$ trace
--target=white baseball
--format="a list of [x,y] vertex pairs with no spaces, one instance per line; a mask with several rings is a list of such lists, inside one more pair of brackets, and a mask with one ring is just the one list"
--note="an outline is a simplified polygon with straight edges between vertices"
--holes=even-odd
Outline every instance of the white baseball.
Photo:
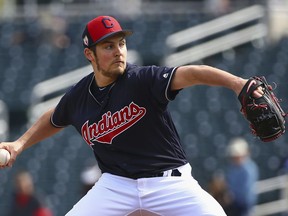
[[8,164],[6,163],[8,163],[10,159],[10,155],[9,151],[8,151],[5,149],[0,149],[0,166],[4,166]]

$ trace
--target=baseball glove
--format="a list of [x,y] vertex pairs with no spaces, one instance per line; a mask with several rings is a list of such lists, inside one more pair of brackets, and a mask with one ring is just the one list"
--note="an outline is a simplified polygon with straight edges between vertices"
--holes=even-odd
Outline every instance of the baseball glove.
[[[269,85],[264,77],[257,77],[255,76],[250,78],[241,91],[238,97],[241,104],[241,111],[245,118],[249,121],[251,130],[253,134],[260,138],[262,141],[267,142],[274,140],[281,136],[285,131],[285,116],[287,115],[280,106],[279,101],[274,94],[271,85]],[[254,98],[252,94],[258,87],[262,87],[262,91],[264,92],[263,96],[258,98]]]

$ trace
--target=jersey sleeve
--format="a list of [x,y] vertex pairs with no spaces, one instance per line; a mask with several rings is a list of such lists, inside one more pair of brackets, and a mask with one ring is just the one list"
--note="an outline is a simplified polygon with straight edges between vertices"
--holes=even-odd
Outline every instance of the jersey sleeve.
[[69,99],[70,95],[68,91],[61,99],[60,101],[57,105],[54,111],[51,116],[51,118],[50,120],[53,126],[58,127],[65,127],[71,124],[70,117],[69,113],[71,113],[70,111],[72,107],[70,103],[71,103]]
[[151,66],[147,68],[145,69],[147,69],[141,76],[142,80],[144,76],[145,87],[146,86],[148,86],[150,90],[152,95],[161,103],[166,103],[175,99],[176,95],[178,94],[180,90],[171,91],[170,87],[174,74],[175,73],[177,68],[161,67],[155,66]]
[[65,127],[74,123],[73,121],[75,114],[80,109],[76,108],[79,107],[79,102],[81,105],[81,101],[80,99],[84,98],[88,91],[88,86],[91,81],[93,78],[94,73],[93,72],[88,75],[84,77],[77,83],[68,90],[61,99],[59,103],[57,105],[54,111],[54,113],[52,113],[50,121],[55,127]]

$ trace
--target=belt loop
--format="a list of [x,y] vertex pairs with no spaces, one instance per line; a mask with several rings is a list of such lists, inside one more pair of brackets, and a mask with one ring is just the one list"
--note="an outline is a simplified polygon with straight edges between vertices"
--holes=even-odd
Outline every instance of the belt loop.
[[173,169],[175,170],[172,170],[171,176],[180,176],[183,174],[177,169]]
[[172,176],[172,170],[168,170],[163,172],[163,177],[167,177]]

